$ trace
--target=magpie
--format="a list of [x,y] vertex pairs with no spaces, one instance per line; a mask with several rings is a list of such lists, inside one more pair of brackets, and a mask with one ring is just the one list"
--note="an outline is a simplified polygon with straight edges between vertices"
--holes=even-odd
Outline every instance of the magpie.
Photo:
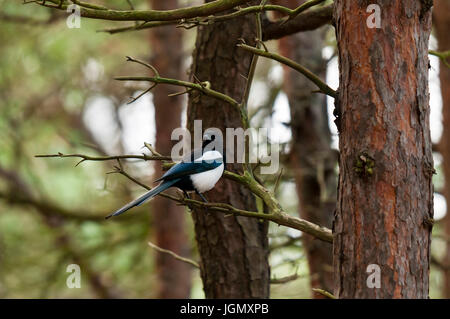
[[186,197],[190,199],[189,192],[194,192],[198,194],[204,202],[208,202],[202,193],[206,192],[212,189],[221,177],[224,171],[225,166],[225,162],[222,149],[218,151],[215,146],[211,148],[212,142],[216,139],[214,134],[205,133],[201,149],[196,149],[182,159],[183,160],[173,166],[161,177],[154,182],[160,182],[160,184],[106,217],[106,219],[119,215],[136,206],[138,206],[150,200],[160,193],[169,188],[176,187],[183,191]]

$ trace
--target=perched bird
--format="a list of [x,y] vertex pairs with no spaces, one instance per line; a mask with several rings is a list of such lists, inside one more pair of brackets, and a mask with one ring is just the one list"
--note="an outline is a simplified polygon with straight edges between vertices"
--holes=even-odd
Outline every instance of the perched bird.
[[127,204],[113,213],[106,217],[106,219],[119,215],[136,206],[138,206],[150,200],[163,191],[171,187],[176,187],[183,191],[187,198],[190,198],[188,192],[194,192],[198,194],[204,202],[207,202],[206,198],[201,194],[212,189],[221,177],[224,171],[225,165],[225,161],[222,155],[223,150],[221,146],[220,152],[213,147],[212,150],[210,144],[215,140],[215,136],[207,133],[205,133],[201,150],[198,149],[193,151],[180,162],[171,167],[164,175],[154,182],[160,182],[160,184],[133,201]]

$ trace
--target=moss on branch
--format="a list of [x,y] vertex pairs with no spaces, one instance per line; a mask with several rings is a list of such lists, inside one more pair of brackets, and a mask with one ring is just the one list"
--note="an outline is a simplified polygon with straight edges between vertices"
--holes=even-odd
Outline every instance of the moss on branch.
[[319,88],[320,92],[330,96],[336,99],[337,92],[331,88],[317,76],[309,70],[301,65],[292,60],[289,59],[278,54],[269,52],[265,50],[260,49],[244,44],[238,44],[238,46],[257,55],[265,57],[271,59],[275,60],[292,68],[302,74],[311,81]]
[[[245,4],[247,0],[216,0],[202,5],[170,10],[112,10],[102,6],[94,5],[76,0],[76,4],[80,6],[80,13],[82,17],[97,19],[116,21],[169,21],[192,18],[216,14],[233,8]],[[66,11],[69,5],[70,5],[74,2],[55,0],[45,0],[47,1],[35,2],[40,5],[51,8]]]

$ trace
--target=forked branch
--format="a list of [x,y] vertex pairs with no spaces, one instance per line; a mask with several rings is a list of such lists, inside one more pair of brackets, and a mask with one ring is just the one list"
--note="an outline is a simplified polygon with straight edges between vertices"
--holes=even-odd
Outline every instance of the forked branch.
[[449,68],[450,68],[450,63],[446,60],[450,59],[450,49],[449,51],[441,52],[435,51],[430,49],[429,54],[436,56],[441,60],[443,64]]
[[[168,194],[162,193],[160,195],[169,199],[177,202],[181,205],[191,208],[198,207],[221,213],[260,219],[270,221],[274,223],[299,230],[309,234],[321,240],[331,243],[334,239],[330,229],[315,224],[297,217],[292,216],[284,212],[273,193],[260,184],[253,178],[249,172],[245,171],[243,176],[225,170],[224,177],[241,184],[246,187],[254,194],[262,199],[269,209],[269,213],[263,213],[244,210],[236,208],[231,205],[223,203],[206,203],[182,197],[176,197]],[[114,173],[118,173],[126,177],[135,183],[148,190],[150,187],[141,182],[124,171],[122,166],[119,160],[134,158],[144,160],[151,160],[157,157],[143,154],[141,155],[100,156],[96,157],[79,154],[70,154],[66,155],[60,153],[51,155],[38,155],[35,157],[54,157],[58,158],[71,157],[77,157],[82,159],[82,161],[100,161],[117,160],[120,165],[115,167]],[[168,157],[160,155],[165,161]]]
[[218,0],[206,3],[202,5],[176,9],[170,10],[113,10],[103,6],[92,4],[80,1],[54,0],[43,0],[39,1],[30,1],[46,7],[66,11],[69,6],[75,3],[75,4],[80,6],[80,15],[87,18],[117,21],[171,21],[206,16],[215,14],[229,10],[241,5],[245,4],[248,0]]
[[243,48],[243,49],[254,53],[254,54],[275,60],[290,67],[299,72],[309,79],[311,81],[319,88],[320,92],[330,96],[336,99],[337,92],[330,87],[317,76],[309,70],[301,65],[292,60],[289,59],[278,54],[269,52],[265,50],[260,49],[244,44],[239,44],[236,46]]
[[318,4],[324,2],[324,0],[312,0],[307,2],[306,2],[295,9],[291,9],[280,5],[263,4],[246,7],[236,7],[234,12],[221,15],[213,15],[193,17],[188,19],[184,18],[176,20],[162,21],[146,21],[140,24],[131,26],[98,30],[101,32],[107,32],[112,34],[130,31],[134,31],[152,28],[167,25],[176,25],[183,28],[188,29],[202,25],[208,25],[229,20],[235,18],[249,14],[258,13],[269,11],[275,11],[287,16],[274,23],[284,24],[297,17],[301,13]]

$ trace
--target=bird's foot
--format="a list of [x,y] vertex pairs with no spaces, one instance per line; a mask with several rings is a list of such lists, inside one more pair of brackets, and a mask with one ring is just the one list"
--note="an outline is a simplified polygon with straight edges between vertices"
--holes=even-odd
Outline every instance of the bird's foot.
[[203,202],[208,203],[208,201],[202,193],[197,192],[197,193],[201,198],[203,201]]
[[183,191],[184,194],[187,199],[191,199],[191,198],[187,192],[185,191]]

